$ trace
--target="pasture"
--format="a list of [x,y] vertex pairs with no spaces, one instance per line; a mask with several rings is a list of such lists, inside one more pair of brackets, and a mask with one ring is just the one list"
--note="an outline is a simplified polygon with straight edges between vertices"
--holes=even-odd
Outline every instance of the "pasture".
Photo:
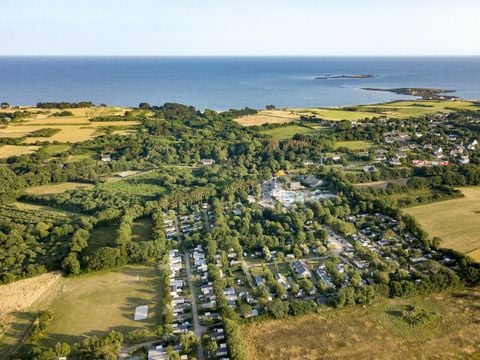
[[62,193],[71,190],[92,188],[95,185],[84,183],[65,182],[61,183],[51,184],[32,187],[25,190],[25,193],[31,195],[49,195]]
[[[243,336],[249,359],[385,359],[444,358],[475,358],[478,354],[478,347],[480,343],[480,310],[477,305],[480,300],[479,288],[407,299],[384,299],[375,304],[367,306],[354,306],[338,310],[329,309],[294,319],[276,320],[246,324],[243,328]],[[424,323],[412,325],[403,317],[404,309],[411,307],[423,310],[432,316]]]
[[295,125],[290,125],[288,126],[284,126],[261,131],[262,134],[268,135],[278,140],[283,140],[292,138],[295,134],[302,134],[306,135],[314,132],[314,129],[305,126]]
[[[48,330],[46,344],[53,345],[58,341],[77,341],[89,335],[106,333],[115,330],[125,334],[133,329],[151,327],[159,323],[161,316],[161,310],[158,306],[162,289],[158,271],[153,265],[132,265],[118,269],[83,275],[75,278],[65,278],[50,294],[50,299],[43,304],[54,312],[55,317]],[[134,308],[141,305],[149,305],[149,314],[147,320],[141,321],[133,321]]]
[[122,180],[112,180],[100,185],[100,189],[116,192],[140,196],[148,198],[158,196],[166,192],[167,190],[162,184],[162,182],[157,172],[150,172],[143,174],[135,175]]
[[441,245],[446,248],[451,248],[470,255],[480,262],[480,187],[466,187],[460,189],[465,196],[462,198],[444,201],[405,209],[407,213],[415,217],[426,231],[432,236],[440,237],[443,241]]
[[[54,274],[48,274],[33,278],[19,281],[12,284],[0,286],[0,303],[2,326],[5,335],[0,337],[0,359],[7,358],[23,338],[35,319],[38,312],[48,309],[54,311],[54,319],[48,328],[43,344],[51,347],[58,342],[75,342],[92,335],[102,335],[114,330],[124,333],[140,328],[151,328],[160,323],[162,310],[159,306],[162,290],[161,282],[158,271],[154,265],[130,265],[117,269],[87,274],[72,278],[64,278]],[[149,305],[148,319],[141,321],[133,321],[135,306]]]
[[336,141],[334,145],[334,149],[336,150],[340,148],[346,148],[353,151],[367,150],[373,146],[373,144],[367,141]]

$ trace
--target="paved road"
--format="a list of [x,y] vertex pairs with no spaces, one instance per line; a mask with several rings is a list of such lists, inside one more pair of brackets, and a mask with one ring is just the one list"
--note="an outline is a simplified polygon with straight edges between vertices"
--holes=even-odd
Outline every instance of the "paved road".
[[196,297],[192,280],[192,277],[190,265],[189,253],[188,250],[185,254],[185,265],[187,276],[187,280],[191,294],[192,298],[192,312],[194,331],[196,336],[199,337],[198,356],[198,360],[204,360],[204,352],[202,343],[201,339],[204,332],[205,332],[206,328],[201,326],[199,321],[197,308]]

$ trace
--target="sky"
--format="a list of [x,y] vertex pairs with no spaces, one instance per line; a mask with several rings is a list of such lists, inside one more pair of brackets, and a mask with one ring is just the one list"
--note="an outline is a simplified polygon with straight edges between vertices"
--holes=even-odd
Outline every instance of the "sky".
[[107,55],[156,56],[232,56],[243,55],[280,56],[376,56],[389,55],[398,56],[433,55],[480,55],[480,0],[252,0],[0,0],[0,55]]

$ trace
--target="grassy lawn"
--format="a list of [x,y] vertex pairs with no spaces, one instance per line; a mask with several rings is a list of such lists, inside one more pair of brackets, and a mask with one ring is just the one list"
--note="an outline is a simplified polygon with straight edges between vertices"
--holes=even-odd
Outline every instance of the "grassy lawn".
[[85,188],[91,188],[94,186],[91,184],[82,183],[68,182],[52,184],[32,187],[25,190],[25,193],[32,195],[45,195],[58,194],[70,190]]
[[347,148],[353,151],[362,150],[366,150],[372,147],[374,145],[373,144],[367,141],[336,141],[334,145],[335,150],[336,150],[343,147],[343,148]]
[[285,126],[266,130],[262,130],[261,133],[268,135],[278,140],[282,140],[291,138],[297,134],[311,134],[314,130],[308,127],[297,125],[291,125],[289,126]]
[[55,155],[63,152],[68,150],[71,146],[67,144],[52,144],[44,147],[43,149],[47,154],[51,155]]
[[168,190],[162,186],[162,182],[159,178],[159,174],[155,172],[151,172],[143,175],[134,176],[130,178],[123,180],[115,180],[109,181],[101,185],[101,189],[110,191],[114,192],[118,192],[140,196],[149,197],[153,197],[158,196],[165,193]]
[[90,237],[88,241],[88,246],[85,250],[87,254],[92,254],[96,250],[101,247],[115,246],[115,241],[117,234],[117,226],[110,224],[103,224],[93,228]]
[[[247,348],[249,359],[382,359],[449,358],[475,358],[480,340],[480,324],[478,320],[480,311],[477,305],[480,300],[480,289],[453,292],[409,299],[385,299],[376,304],[364,307],[356,306],[338,310],[328,309],[318,314],[313,314],[293,319],[273,320],[245,325],[243,329],[244,343]],[[402,314],[403,310],[411,306],[424,310],[432,317],[422,324],[410,325]]]
[[[161,311],[158,307],[161,291],[161,285],[158,271],[153,265],[149,266],[132,265],[119,269],[89,274],[74,278],[63,279],[62,283],[50,295],[51,299],[48,307],[54,312],[55,317],[49,328],[45,344],[53,345],[58,341],[77,341],[86,336],[102,334],[115,330],[126,333],[136,328],[153,327],[161,321]],[[149,315],[147,320],[141,321],[133,321],[135,306],[149,305]]]
[[405,211],[416,218],[427,232],[432,236],[438,236],[443,240],[442,247],[451,248],[470,255],[480,261],[480,187],[467,187],[460,189],[465,196],[464,198],[450,200],[409,208]]
[[[59,278],[47,286],[37,280],[45,276],[24,280],[24,282],[32,281],[35,283],[25,290],[21,282],[17,282],[12,285],[19,288],[13,304],[17,309],[12,320],[14,325],[8,331],[6,335],[0,338],[0,359],[7,359],[9,355],[15,348],[33,322],[38,312],[47,309],[54,311],[54,319],[49,327],[43,345],[53,346],[58,342],[75,342],[92,335],[102,335],[114,330],[125,333],[138,328],[151,328],[160,323],[162,310],[159,305],[162,289],[158,271],[154,265],[131,265],[108,271],[97,272],[72,278]],[[147,319],[142,321],[133,321],[135,307],[141,305],[149,305],[149,314]],[[19,299],[29,307],[18,307]],[[42,287],[36,286],[40,282]],[[9,293],[13,292],[8,288]]]
[[153,232],[152,229],[153,223],[151,219],[152,218],[145,218],[141,219],[138,219],[134,221],[132,228],[132,240],[135,241],[142,241],[151,240],[153,236]]
[[354,121],[366,119],[371,118],[378,114],[366,111],[352,111],[344,110],[340,108],[313,108],[311,109],[300,109],[290,110],[296,112],[300,115],[310,116],[314,115],[317,117],[327,120],[337,121],[346,120]]

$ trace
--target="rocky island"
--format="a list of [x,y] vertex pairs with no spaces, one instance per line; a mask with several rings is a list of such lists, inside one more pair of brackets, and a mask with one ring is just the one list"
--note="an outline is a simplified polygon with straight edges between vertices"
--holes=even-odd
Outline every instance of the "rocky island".
[[327,75],[316,77],[315,80],[320,80],[339,79],[363,79],[372,78],[376,77],[376,75],[368,74],[355,74],[353,75]]

